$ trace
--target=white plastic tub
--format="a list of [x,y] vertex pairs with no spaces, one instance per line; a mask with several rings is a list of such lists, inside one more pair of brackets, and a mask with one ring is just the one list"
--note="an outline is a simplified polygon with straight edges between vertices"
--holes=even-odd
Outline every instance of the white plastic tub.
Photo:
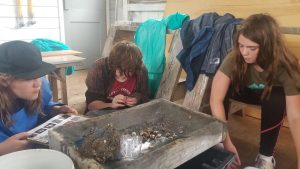
[[74,165],[71,159],[66,155],[61,152],[55,150],[45,149],[30,149],[28,150],[24,150],[11,153],[1,156],[0,157],[0,164],[1,168],[10,169],[74,169]]

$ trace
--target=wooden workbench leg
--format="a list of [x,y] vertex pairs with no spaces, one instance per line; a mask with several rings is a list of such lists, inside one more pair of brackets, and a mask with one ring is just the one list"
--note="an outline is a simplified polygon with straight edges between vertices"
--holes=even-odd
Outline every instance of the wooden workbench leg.
[[61,85],[61,91],[62,101],[64,104],[68,104],[67,88],[66,80],[66,76],[65,71],[66,73],[66,68],[60,68],[59,70],[59,74]]
[[53,97],[53,101],[57,102],[58,100],[58,91],[57,78],[53,75],[50,74],[49,73],[48,78],[52,92]]

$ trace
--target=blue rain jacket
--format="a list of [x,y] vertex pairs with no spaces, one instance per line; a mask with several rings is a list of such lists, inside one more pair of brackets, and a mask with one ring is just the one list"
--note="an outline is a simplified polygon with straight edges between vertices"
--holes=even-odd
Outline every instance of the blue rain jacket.
[[232,46],[232,36],[235,25],[239,23],[239,20],[235,19],[233,15],[229,14],[225,14],[224,16],[220,16],[216,13],[206,13],[193,20],[187,21],[183,24],[182,28],[180,33],[183,47],[182,51],[177,55],[177,58],[181,64],[181,65],[187,74],[186,82],[186,86],[188,90],[192,90],[197,80],[200,73],[204,73],[208,75],[213,75],[216,71],[221,62],[230,50]]

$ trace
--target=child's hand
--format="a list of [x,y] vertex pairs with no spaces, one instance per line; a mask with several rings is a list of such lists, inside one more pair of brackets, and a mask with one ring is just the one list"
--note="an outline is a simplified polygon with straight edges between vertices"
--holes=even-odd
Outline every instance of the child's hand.
[[136,105],[137,103],[137,99],[133,97],[127,97],[125,104],[126,104],[126,105],[131,107]]
[[17,151],[27,149],[29,147],[30,143],[26,140],[30,133],[23,132],[14,135],[5,140],[1,143],[0,144],[0,155],[3,155],[8,153]]
[[124,95],[120,95],[120,94],[116,96],[115,96],[112,101],[112,106],[111,107],[115,109],[120,107],[124,107],[125,106],[126,98]]
[[52,108],[56,110],[53,110],[59,114],[76,114],[76,115],[78,114],[77,110],[67,105],[62,105],[64,106],[55,106]]

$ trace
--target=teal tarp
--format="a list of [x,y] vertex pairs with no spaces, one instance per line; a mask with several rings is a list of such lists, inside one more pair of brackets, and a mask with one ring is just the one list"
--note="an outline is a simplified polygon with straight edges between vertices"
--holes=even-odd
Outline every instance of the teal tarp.
[[177,12],[166,17],[161,20],[150,19],[140,24],[136,31],[135,38],[134,36],[134,41],[141,50],[143,55],[143,61],[148,71],[148,83],[150,91],[150,96],[153,98],[155,95],[159,86],[165,67],[166,62],[165,55],[166,33],[168,29],[174,30],[180,28],[185,20],[189,20],[189,16],[185,14],[181,14]]
[[[71,48],[67,45],[61,42],[49,39],[45,39],[39,38],[40,39],[35,39],[30,42],[40,49],[41,52],[55,51],[62,50],[70,50]],[[75,70],[75,66],[70,66],[66,68],[66,75],[71,75]]]

